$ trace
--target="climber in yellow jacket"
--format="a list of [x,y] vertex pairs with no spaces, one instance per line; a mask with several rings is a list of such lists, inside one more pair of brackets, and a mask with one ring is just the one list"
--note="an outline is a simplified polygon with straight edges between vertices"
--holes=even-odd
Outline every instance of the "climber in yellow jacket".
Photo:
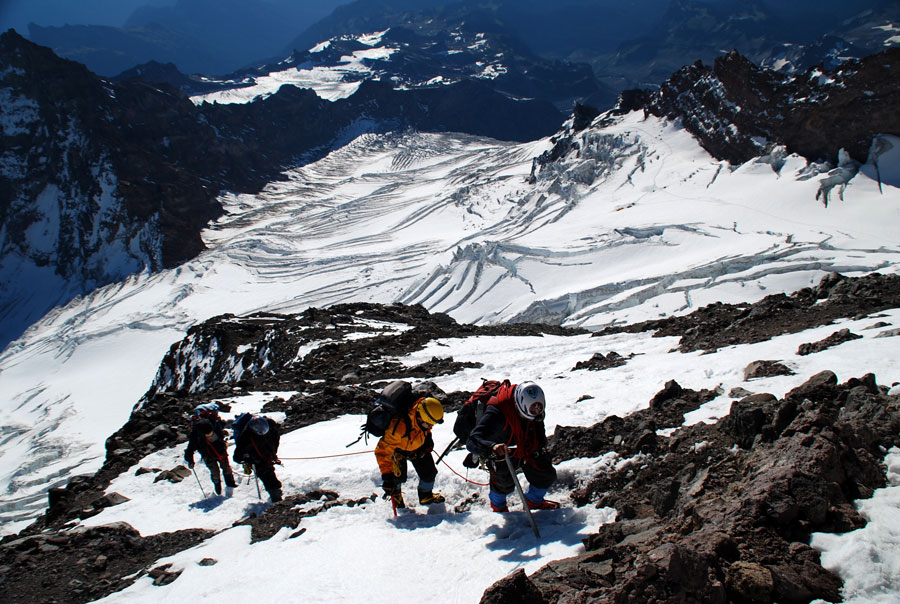
[[417,400],[411,407],[409,413],[392,419],[384,435],[378,442],[375,449],[375,454],[382,476],[385,498],[390,497],[398,508],[406,507],[402,495],[402,485],[407,479],[407,460],[411,461],[419,477],[418,494],[420,504],[444,503],[445,499],[441,494],[433,491],[437,470],[432,454],[434,447],[431,431],[434,425],[443,422],[443,407],[439,401],[429,396]]

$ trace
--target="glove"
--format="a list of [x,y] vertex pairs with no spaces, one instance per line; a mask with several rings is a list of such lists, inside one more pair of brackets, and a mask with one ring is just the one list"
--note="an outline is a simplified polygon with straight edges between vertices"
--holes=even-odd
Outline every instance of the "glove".
[[195,463],[192,456],[188,456],[186,454],[184,458],[189,468],[193,468],[195,464]]
[[394,493],[399,491],[399,486],[396,479],[395,475],[391,473],[382,474],[382,478],[383,482],[382,487],[384,491],[384,498],[390,498]]
[[402,474],[401,464],[406,460],[406,456],[404,455],[398,449],[392,456],[392,466],[393,476],[400,477]]
[[279,465],[283,465],[280,459],[276,456],[273,460],[273,464]]
[[469,468],[475,468],[479,467],[479,460],[474,454],[470,452],[464,459],[462,463],[464,467]]
[[246,462],[242,463],[244,473],[248,475],[252,473],[252,469],[250,464]]

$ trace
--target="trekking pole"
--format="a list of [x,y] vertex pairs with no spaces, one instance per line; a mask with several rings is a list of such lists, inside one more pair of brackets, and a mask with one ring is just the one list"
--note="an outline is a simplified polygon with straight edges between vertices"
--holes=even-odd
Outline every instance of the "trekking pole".
[[207,497],[204,490],[203,491],[202,485],[197,474],[195,469],[192,466],[191,469],[198,483],[198,485],[204,498],[206,498]]
[[443,458],[447,455],[453,446],[459,441],[459,437],[455,437],[441,454],[435,463],[435,465],[439,464]]
[[540,534],[532,513],[525,496],[519,480],[517,476],[509,455],[505,455],[504,458],[518,494],[527,513],[529,521],[531,525],[536,537],[540,539]]
[[260,487],[259,484],[259,480],[258,473],[255,466],[254,467],[254,475],[259,499],[262,500]]

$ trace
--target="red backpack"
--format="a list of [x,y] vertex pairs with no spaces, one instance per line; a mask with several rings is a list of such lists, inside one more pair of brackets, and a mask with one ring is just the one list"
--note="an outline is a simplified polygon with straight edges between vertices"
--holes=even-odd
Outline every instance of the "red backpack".
[[454,433],[461,443],[465,444],[472,430],[481,418],[490,399],[497,394],[503,386],[512,387],[508,379],[507,379],[502,381],[494,380],[484,380],[479,388],[472,394],[459,411],[453,427]]

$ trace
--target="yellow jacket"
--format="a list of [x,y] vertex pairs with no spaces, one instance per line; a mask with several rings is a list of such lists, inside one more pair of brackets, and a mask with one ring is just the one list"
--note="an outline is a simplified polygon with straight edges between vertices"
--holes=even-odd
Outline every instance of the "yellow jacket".
[[[403,453],[410,453],[421,447],[426,441],[428,433],[419,426],[417,421],[419,405],[421,398],[412,405],[408,415],[394,418],[388,426],[384,436],[378,442],[375,449],[375,455],[382,474],[393,474],[393,456],[396,451]],[[408,432],[407,425],[412,426]]]

